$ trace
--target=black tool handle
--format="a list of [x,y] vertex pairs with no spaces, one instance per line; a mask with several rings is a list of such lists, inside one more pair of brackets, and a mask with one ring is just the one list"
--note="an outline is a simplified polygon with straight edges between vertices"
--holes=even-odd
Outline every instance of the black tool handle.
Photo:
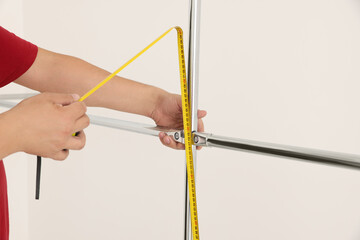
[[36,177],[36,188],[35,199],[38,200],[39,200],[40,190],[40,185],[41,169],[42,158],[41,156],[37,156],[37,160]]
[[[40,192],[40,186],[41,170],[42,158],[41,156],[37,156],[37,161],[36,178],[36,186],[35,199],[38,200],[39,200]],[[78,132],[74,133],[74,136],[79,136],[77,135],[81,132]]]

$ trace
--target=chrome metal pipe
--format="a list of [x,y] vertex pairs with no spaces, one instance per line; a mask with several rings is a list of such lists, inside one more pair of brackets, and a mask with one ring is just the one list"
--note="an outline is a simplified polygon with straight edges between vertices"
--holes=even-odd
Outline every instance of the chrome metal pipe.
[[[214,134],[194,132],[194,141],[197,146],[204,146],[243,151],[266,155],[289,158],[307,161],[316,163],[320,163],[360,169],[360,156],[353,154],[334,152],[308,148],[285,145],[251,140],[214,135]],[[152,125],[127,121],[99,116],[89,115],[91,123],[97,125],[148,135],[157,137],[160,132],[166,132],[176,140],[183,143],[183,135],[181,131],[157,127]],[[17,103],[15,102],[0,100],[0,106],[10,108],[14,107]]]
[[[198,92],[199,60],[200,34],[200,20],[201,0],[190,0],[190,10],[189,14],[190,18],[189,25],[189,37],[188,72],[188,92],[191,109],[191,131],[193,132],[197,131],[197,120],[198,98]],[[190,204],[189,199],[189,192],[187,178],[187,174],[186,172],[185,185],[185,214],[184,235],[184,239],[187,240],[192,239],[191,228]],[[196,177],[196,163],[197,161],[196,146],[192,147],[193,154],[194,168],[194,173]]]
[[355,168],[360,169],[360,156],[353,154],[335,152],[315,149],[271,143],[258,141],[227,137],[204,133],[195,133],[194,135],[199,146],[206,146],[249,152],[266,155],[289,158],[311,162],[338,166]]
[[197,131],[198,123],[197,118],[198,102],[199,70],[199,61],[200,39],[200,6],[201,0],[191,0],[190,15],[190,20],[189,43],[189,48],[188,71],[188,84],[190,100],[191,110],[191,119],[192,131]]
[[13,102],[6,101],[2,100],[0,100],[0,105],[1,107],[10,108],[14,107],[17,103]]
[[13,100],[22,99],[20,100],[27,98],[37,95],[39,93],[26,93],[22,94],[1,94],[0,96],[0,100]]
[[152,125],[133,122],[116,119],[111,118],[92,115],[88,114],[90,121],[91,124],[118,129],[152,136],[158,136],[161,131],[167,132],[171,132],[172,130],[156,127]]
[[[105,117],[88,114],[91,124],[117,129],[138,133],[146,135],[154,136],[158,136],[160,132],[165,132],[171,135],[176,131],[171,129],[165,128],[157,127],[153,125],[146,124],[133,122]],[[0,106],[3,107],[10,108],[14,107],[17,103],[15,102],[0,100]]]

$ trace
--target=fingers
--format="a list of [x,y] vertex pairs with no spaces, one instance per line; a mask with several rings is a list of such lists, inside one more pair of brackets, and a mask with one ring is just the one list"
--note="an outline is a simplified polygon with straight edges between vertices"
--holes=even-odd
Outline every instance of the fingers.
[[72,150],[80,150],[85,146],[86,140],[86,136],[84,132],[83,131],[79,131],[76,136],[71,136],[65,145],[65,149],[63,149],[50,156],[49,157],[55,160],[60,160],[60,161],[64,160],[68,157],[69,153],[69,149]]
[[75,94],[69,94],[49,93],[44,93],[44,95],[48,95],[50,99],[53,103],[58,104],[64,106],[68,105],[77,101],[80,99],[79,95]]
[[64,150],[58,152],[53,156],[51,156],[52,159],[61,161],[66,159],[67,158],[69,154],[69,150],[64,149]]
[[177,142],[165,133],[163,132],[162,131],[159,135],[159,138],[162,144],[168,147],[179,150],[184,150],[185,148],[184,144]]
[[75,102],[71,104],[63,107],[64,110],[68,112],[72,116],[76,118],[76,119],[79,118],[83,117],[87,110],[86,104],[83,102]]
[[199,119],[204,118],[207,114],[208,113],[204,110],[198,110],[198,117]]
[[200,132],[204,132],[204,124],[202,118],[204,118],[207,114],[207,112],[203,110],[198,110],[198,130],[196,131]]
[[90,122],[90,120],[88,116],[86,115],[84,115],[81,117],[76,121],[72,132],[75,133],[79,132],[80,131],[81,131],[89,126]]
[[[198,132],[204,132],[204,125],[203,120],[199,118],[198,123]],[[203,148],[201,146],[197,146],[197,150],[201,150]]]
[[199,119],[198,122],[198,132],[204,132],[204,124],[202,119]]
[[76,135],[78,136],[71,136],[67,142],[65,146],[66,149],[75,150],[80,150],[85,146],[86,140],[85,132],[81,131]]
[[[198,132],[204,132],[204,124],[202,118],[204,118],[207,114],[208,113],[204,110],[198,110]],[[197,146],[197,150],[201,150],[202,148],[201,146]]]

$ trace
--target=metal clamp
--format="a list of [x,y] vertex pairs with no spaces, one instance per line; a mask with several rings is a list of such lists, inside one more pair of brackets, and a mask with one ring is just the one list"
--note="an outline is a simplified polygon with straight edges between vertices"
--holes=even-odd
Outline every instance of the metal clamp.
[[184,132],[182,129],[181,131],[169,132],[167,132],[168,135],[173,137],[173,139],[177,142],[184,144],[185,143],[184,138]]
[[[212,136],[212,134],[210,133],[205,133],[193,132],[192,136],[193,138],[193,144],[197,146],[208,146],[208,138]],[[174,138],[173,139],[177,142],[184,144],[184,131],[182,130],[180,131],[170,132],[166,133]]]
[[208,146],[208,141],[209,137],[213,136],[212,135],[211,133],[206,133],[194,132],[193,135],[193,139],[194,145],[199,146]]

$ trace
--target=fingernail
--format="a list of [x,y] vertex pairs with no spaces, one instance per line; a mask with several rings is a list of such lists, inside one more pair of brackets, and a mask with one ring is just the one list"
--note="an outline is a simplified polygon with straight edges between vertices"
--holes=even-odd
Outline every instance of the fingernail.
[[166,133],[160,132],[159,136],[162,138],[166,135],[164,134]]
[[165,140],[165,142],[167,145],[170,144],[170,140],[169,137],[166,137]]
[[76,101],[80,99],[80,96],[77,94],[72,94],[73,99]]

